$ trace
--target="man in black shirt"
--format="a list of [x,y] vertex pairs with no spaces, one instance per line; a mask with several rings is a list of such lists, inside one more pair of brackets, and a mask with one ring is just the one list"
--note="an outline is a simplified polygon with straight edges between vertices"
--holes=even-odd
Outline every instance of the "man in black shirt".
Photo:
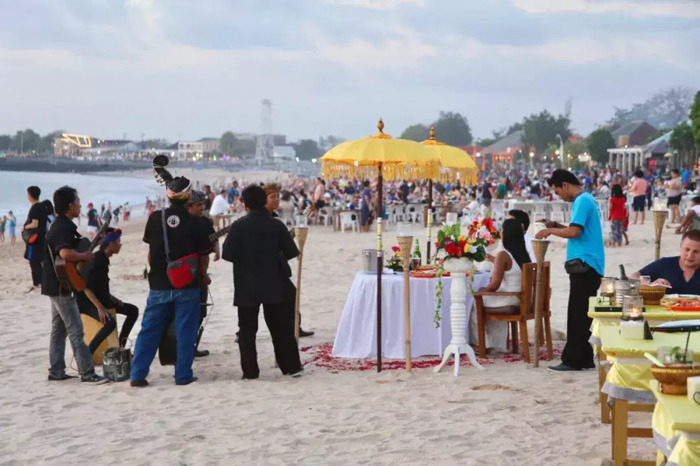
[[42,263],[44,259],[45,241],[48,219],[47,214],[42,202],[38,201],[42,190],[36,186],[30,186],[27,190],[27,199],[31,203],[31,207],[24,225],[23,238],[26,231],[32,234],[26,246],[24,258],[28,260],[30,265],[32,277],[33,285],[27,292],[31,292],[35,289],[40,289],[42,282]]
[[45,257],[43,267],[42,294],[48,296],[51,302],[52,322],[49,353],[50,358],[49,381],[58,381],[74,378],[65,373],[65,340],[67,334],[74,352],[82,382],[95,383],[104,383],[109,380],[96,374],[91,354],[84,340],[84,332],[76,299],[68,284],[59,280],[54,267],[56,258],[60,257],[67,262],[89,262],[94,258],[91,252],[79,252],[73,249],[78,235],[73,219],[79,217],[81,208],[80,200],[75,189],[65,186],[56,190],[53,197],[57,216],[46,236],[47,253]]
[[122,348],[126,346],[130,332],[138,317],[138,309],[134,304],[125,303],[111,295],[109,285],[109,273],[110,257],[119,253],[121,249],[121,229],[108,228],[101,242],[99,251],[94,254],[94,260],[89,264],[83,267],[81,271],[86,278],[86,289],[77,295],[78,306],[81,314],[85,314],[102,323],[103,327],[93,338],[89,345],[90,351],[93,355],[100,345],[116,328],[116,321],[110,314],[108,309],[115,309],[116,313],[126,316],[119,335],[119,344]]
[[[206,274],[206,266],[207,256],[211,249],[209,240],[197,221],[186,209],[186,204],[190,197],[190,181],[183,177],[174,179],[168,183],[167,194],[171,206],[163,211],[155,211],[149,216],[144,233],[143,241],[149,244],[149,261],[151,268],[149,275],[149,283],[150,291],[142,322],[142,326],[135,345],[133,362],[131,370],[131,385],[140,387],[148,385],[146,378],[163,334],[174,313],[177,344],[177,361],[175,367],[175,382],[179,385],[187,385],[197,380],[192,371],[195,347],[200,318],[200,286],[209,284],[210,280]],[[172,285],[168,273],[168,257],[171,262],[193,255],[198,255],[199,269],[191,281],[176,288]],[[169,250],[166,254],[164,234],[168,239]],[[167,230],[163,232],[163,222]]]
[[287,286],[288,278],[284,276],[280,264],[280,253],[287,260],[297,257],[299,252],[285,225],[270,216],[265,209],[266,195],[261,186],[251,185],[243,191],[242,198],[248,212],[245,217],[233,223],[222,250],[222,258],[233,263],[234,281],[234,306],[238,306],[239,344],[244,379],[255,379],[259,377],[259,368],[257,362],[256,337],[258,322],[259,306],[263,304],[265,320],[271,335],[276,359],[279,367],[283,374],[296,376],[301,374],[302,368],[294,332],[293,318],[289,318],[284,302],[287,295]]
[[[280,267],[284,276],[288,278],[286,286],[287,291],[284,302],[285,305],[288,310],[287,313],[294,319],[297,289],[291,279],[292,275],[292,270],[284,256],[280,254]],[[279,218],[276,211],[279,207],[280,199],[279,195],[280,189],[279,184],[275,183],[267,183],[263,187],[267,197],[265,208],[274,218]],[[301,316],[300,314],[299,325],[300,325],[299,334],[299,338],[314,336],[314,331],[306,331],[301,328]]]

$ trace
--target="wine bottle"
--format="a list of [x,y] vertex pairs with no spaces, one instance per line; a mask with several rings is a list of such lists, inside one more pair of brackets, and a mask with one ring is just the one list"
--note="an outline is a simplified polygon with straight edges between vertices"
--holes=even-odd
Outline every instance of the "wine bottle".
[[421,265],[422,261],[420,249],[419,245],[419,241],[417,238],[415,241],[415,247],[412,255],[412,259],[414,267],[414,269]]
[[625,272],[625,268],[624,265],[620,264],[619,269],[620,267],[620,279],[623,280],[629,280]]

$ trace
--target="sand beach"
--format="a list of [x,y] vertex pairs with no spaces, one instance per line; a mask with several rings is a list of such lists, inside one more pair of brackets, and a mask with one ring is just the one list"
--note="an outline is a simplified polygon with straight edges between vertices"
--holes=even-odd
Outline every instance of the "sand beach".
[[[84,464],[97,461],[118,464],[333,464],[606,465],[610,454],[610,426],[599,423],[596,371],[562,374],[548,372],[544,361],[539,369],[497,355],[483,372],[465,365],[455,380],[450,370],[435,375],[430,369],[415,369],[410,376],[401,370],[371,371],[335,370],[319,363],[324,345],[331,344],[355,273],[362,267],[360,250],[375,246],[375,234],[335,233],[331,227],[311,227],[305,250],[301,303],[304,327],[317,333],[301,342],[305,373],[300,379],[285,378],[273,366],[272,344],[264,324],[259,328],[258,345],[261,379],[242,382],[238,349],[234,339],[238,321],[232,302],[232,265],[223,261],[211,263],[212,293],[215,304],[201,344],[213,354],[195,361],[194,370],[200,381],[185,387],[174,386],[172,368],[153,363],[147,389],[133,389],[125,382],[89,387],[74,380],[60,383],[46,382],[50,317],[48,298],[35,293],[24,294],[31,281],[22,246],[0,245],[0,327],[0,347],[4,352],[0,369],[0,464]],[[124,230],[122,253],[112,259],[111,280],[113,294],[143,310],[149,286],[141,276],[148,248],[141,240],[144,219],[119,224]],[[617,274],[620,262],[633,272],[653,259],[653,225],[649,220],[644,226],[630,225],[630,246],[606,250],[606,274]],[[563,269],[565,243],[554,237],[547,258],[553,262],[552,322],[555,336],[565,331],[568,279]],[[652,439],[630,440],[630,457],[654,459]],[[665,229],[661,255],[677,255],[679,238]],[[395,245],[395,230],[388,231],[384,246]],[[140,318],[131,336],[134,341],[140,327]],[[640,423],[648,425],[648,415],[639,415]],[[416,227],[414,234],[423,238],[424,229]],[[67,348],[67,362],[73,355]]]

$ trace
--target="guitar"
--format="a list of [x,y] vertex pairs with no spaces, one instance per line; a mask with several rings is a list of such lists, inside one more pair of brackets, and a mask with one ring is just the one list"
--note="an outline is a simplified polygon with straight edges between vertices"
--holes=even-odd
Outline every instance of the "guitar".
[[[81,273],[81,271],[86,263],[84,262],[69,262],[58,256],[55,260],[54,266],[59,282],[68,284],[71,290],[79,292],[84,291],[86,287],[85,279]],[[105,211],[102,218],[103,222],[101,227],[92,241],[85,237],[80,237],[74,249],[79,252],[93,251],[102,239],[103,236],[112,220],[112,215],[110,211]]]

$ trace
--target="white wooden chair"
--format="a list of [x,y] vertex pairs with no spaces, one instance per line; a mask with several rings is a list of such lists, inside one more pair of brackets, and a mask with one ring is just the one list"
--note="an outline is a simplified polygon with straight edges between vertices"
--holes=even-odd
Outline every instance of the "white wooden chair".
[[341,233],[344,233],[346,227],[349,227],[352,231],[357,232],[359,231],[359,224],[357,214],[353,212],[341,212],[339,215],[340,229]]

